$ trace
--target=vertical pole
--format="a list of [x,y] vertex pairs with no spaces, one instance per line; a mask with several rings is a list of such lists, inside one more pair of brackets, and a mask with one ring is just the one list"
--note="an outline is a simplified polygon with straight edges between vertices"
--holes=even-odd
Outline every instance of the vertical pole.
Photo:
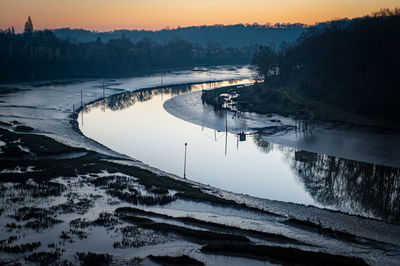
[[187,143],[185,143],[185,148],[184,163],[184,179],[186,179],[186,162],[187,148]]
[[83,93],[81,89],[81,108],[82,108],[81,112],[82,116],[81,117],[82,123],[81,123],[83,127]]
[[226,126],[226,131],[225,146],[225,157],[227,154],[227,112],[226,110],[225,116],[226,120],[225,118]]
[[227,110],[226,112],[225,119],[226,117],[225,121],[226,123],[225,122],[226,126],[226,133],[227,131],[227,112],[228,114]]

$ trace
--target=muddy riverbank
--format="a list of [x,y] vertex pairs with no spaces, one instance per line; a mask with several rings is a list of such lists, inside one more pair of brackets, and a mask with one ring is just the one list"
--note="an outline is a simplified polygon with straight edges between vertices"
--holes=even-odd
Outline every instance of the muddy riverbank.
[[[236,265],[250,264],[262,266],[266,263],[285,264],[295,261],[302,263],[324,263],[329,256],[330,261],[350,264],[359,263],[397,265],[400,259],[399,249],[400,237],[399,225],[304,205],[262,199],[233,193],[183,179],[178,176],[166,173],[108,149],[102,145],[79,134],[71,126],[72,103],[79,107],[81,88],[86,103],[102,97],[102,81],[58,86],[49,85],[36,88],[23,85],[18,91],[4,95],[1,99],[0,161],[0,195],[1,199],[0,214],[0,258],[1,263],[24,264],[43,264],[68,265],[98,263],[117,265],[178,263],[217,265],[229,264]],[[124,88],[133,89],[141,84],[139,80],[123,81],[105,81],[107,95],[119,92]],[[209,78],[209,74],[195,74],[197,80]],[[150,84],[160,82],[156,77],[146,79]],[[187,73],[173,80],[187,80]],[[230,77],[225,70],[221,70],[221,77]],[[247,252],[238,254],[238,248]],[[292,256],[281,256],[282,252]]]

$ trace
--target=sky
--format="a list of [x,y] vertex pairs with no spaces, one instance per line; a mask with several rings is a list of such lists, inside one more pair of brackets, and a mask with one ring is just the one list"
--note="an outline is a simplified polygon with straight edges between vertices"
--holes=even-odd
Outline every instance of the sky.
[[296,23],[313,24],[324,21],[341,18],[351,18],[366,15],[381,8],[389,8],[400,7],[400,0],[69,0],[65,1],[51,0],[0,0],[0,29],[5,29],[13,25],[18,32],[22,31],[24,23],[29,15],[31,16],[35,29],[50,29],[67,27],[101,31],[110,31],[116,29],[139,29],[156,30],[169,27],[173,28],[197,25],[236,24]]

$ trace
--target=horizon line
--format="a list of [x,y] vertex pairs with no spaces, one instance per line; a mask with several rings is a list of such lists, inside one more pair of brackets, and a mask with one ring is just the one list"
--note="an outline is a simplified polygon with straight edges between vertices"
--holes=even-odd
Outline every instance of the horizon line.
[[[261,24],[257,22],[249,23],[222,24],[207,24],[184,26],[176,26],[172,27],[168,26],[158,29],[133,28],[130,29],[126,28],[118,28],[111,30],[106,30],[102,31],[100,30],[75,27],[71,27],[67,26],[63,27],[47,28],[41,28],[37,29],[34,27],[35,30],[42,31],[49,30],[51,31],[63,29],[78,30],[83,30],[96,33],[106,33],[118,31],[146,31],[155,32],[181,29],[190,28],[209,27],[218,26],[224,27],[229,26],[235,26],[239,25],[248,26],[258,26],[274,28],[278,28],[279,26],[302,25],[306,27],[311,27],[315,26],[319,24],[333,22],[343,20],[350,20],[364,17],[366,16],[358,17],[350,18],[346,17],[333,19],[324,21],[320,21],[310,24],[299,22],[293,22],[295,23],[287,22],[283,22],[269,23]],[[15,26],[10,26],[3,29],[0,28],[0,30],[6,30]],[[21,33],[24,31],[19,31],[16,30],[16,32]],[[32,24],[35,25],[35,23]]]
[[[255,26],[255,25],[274,28],[278,26],[302,25],[306,27],[312,27],[324,23],[329,23],[342,20],[351,20],[363,18],[372,16],[376,13],[380,11],[389,10],[395,10],[400,8],[396,7],[394,8],[381,8],[375,11],[362,15],[349,18],[350,17],[341,17],[318,21],[313,22],[315,23],[293,22],[274,22],[276,23],[267,22],[263,24],[256,22],[251,23],[247,22],[245,23],[241,22],[233,24],[226,24],[220,23],[208,24],[186,25],[171,26],[167,25],[156,29],[136,28],[132,28],[124,27],[107,30],[91,29],[90,26],[88,28],[82,27],[72,27],[68,26],[54,27],[53,28],[47,27],[40,27],[36,29],[34,21],[33,24],[35,30],[45,31],[43,30],[48,30],[52,31],[62,29],[79,30],[83,30],[96,33],[108,33],[118,31],[144,31],[155,32],[181,29],[188,28],[220,26],[226,27],[227,26],[234,26],[238,25],[249,26]],[[3,28],[5,29],[0,28],[0,30],[5,30],[13,28],[15,29],[14,25]],[[22,33],[24,29],[19,29],[14,31],[17,33]],[[30,17],[33,18],[28,14],[26,18]]]

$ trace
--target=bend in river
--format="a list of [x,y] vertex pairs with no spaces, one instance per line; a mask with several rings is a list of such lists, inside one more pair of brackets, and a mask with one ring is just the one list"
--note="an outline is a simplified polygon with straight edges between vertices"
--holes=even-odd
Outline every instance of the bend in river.
[[[314,136],[307,131],[296,132],[296,120],[275,115],[268,120],[259,119],[256,114],[244,114],[248,119],[233,117],[232,113],[223,111],[216,112],[209,106],[200,104],[201,90],[231,85],[249,84],[253,81],[240,75],[236,77],[223,72],[225,76],[215,75],[215,80],[229,76],[227,81],[161,86],[151,89],[123,92],[109,97],[86,106],[79,119],[80,127],[83,134],[114,150],[140,160],[147,164],[180,176],[184,176],[184,144],[188,142],[186,171],[187,178],[222,189],[261,198],[323,207],[395,222],[399,217],[400,170],[395,167],[386,166],[346,159],[346,154],[342,157],[336,157],[331,144],[327,144],[315,152],[301,151],[301,145],[293,147],[272,143],[271,140],[277,143],[286,144],[285,140],[293,140],[293,134],[303,141],[309,141],[314,145],[337,140],[335,133],[328,138],[312,142]],[[179,107],[179,95],[189,95],[193,98],[187,98],[186,106],[191,104],[196,115],[191,115],[187,109],[181,114],[169,106],[168,113],[163,107],[164,103],[171,105],[171,101],[177,101],[174,105]],[[254,126],[276,128],[283,125],[292,127],[261,134],[254,130]],[[353,133],[347,133],[348,138],[366,134],[364,130]],[[341,131],[337,128],[323,127],[323,132]],[[368,159],[368,152],[362,151],[348,155],[353,156],[360,154]],[[381,137],[377,132],[373,144],[379,148],[377,141]],[[170,83],[186,83],[183,78]],[[179,117],[191,117],[188,122]],[[234,70],[241,74],[246,72],[242,70]]]

